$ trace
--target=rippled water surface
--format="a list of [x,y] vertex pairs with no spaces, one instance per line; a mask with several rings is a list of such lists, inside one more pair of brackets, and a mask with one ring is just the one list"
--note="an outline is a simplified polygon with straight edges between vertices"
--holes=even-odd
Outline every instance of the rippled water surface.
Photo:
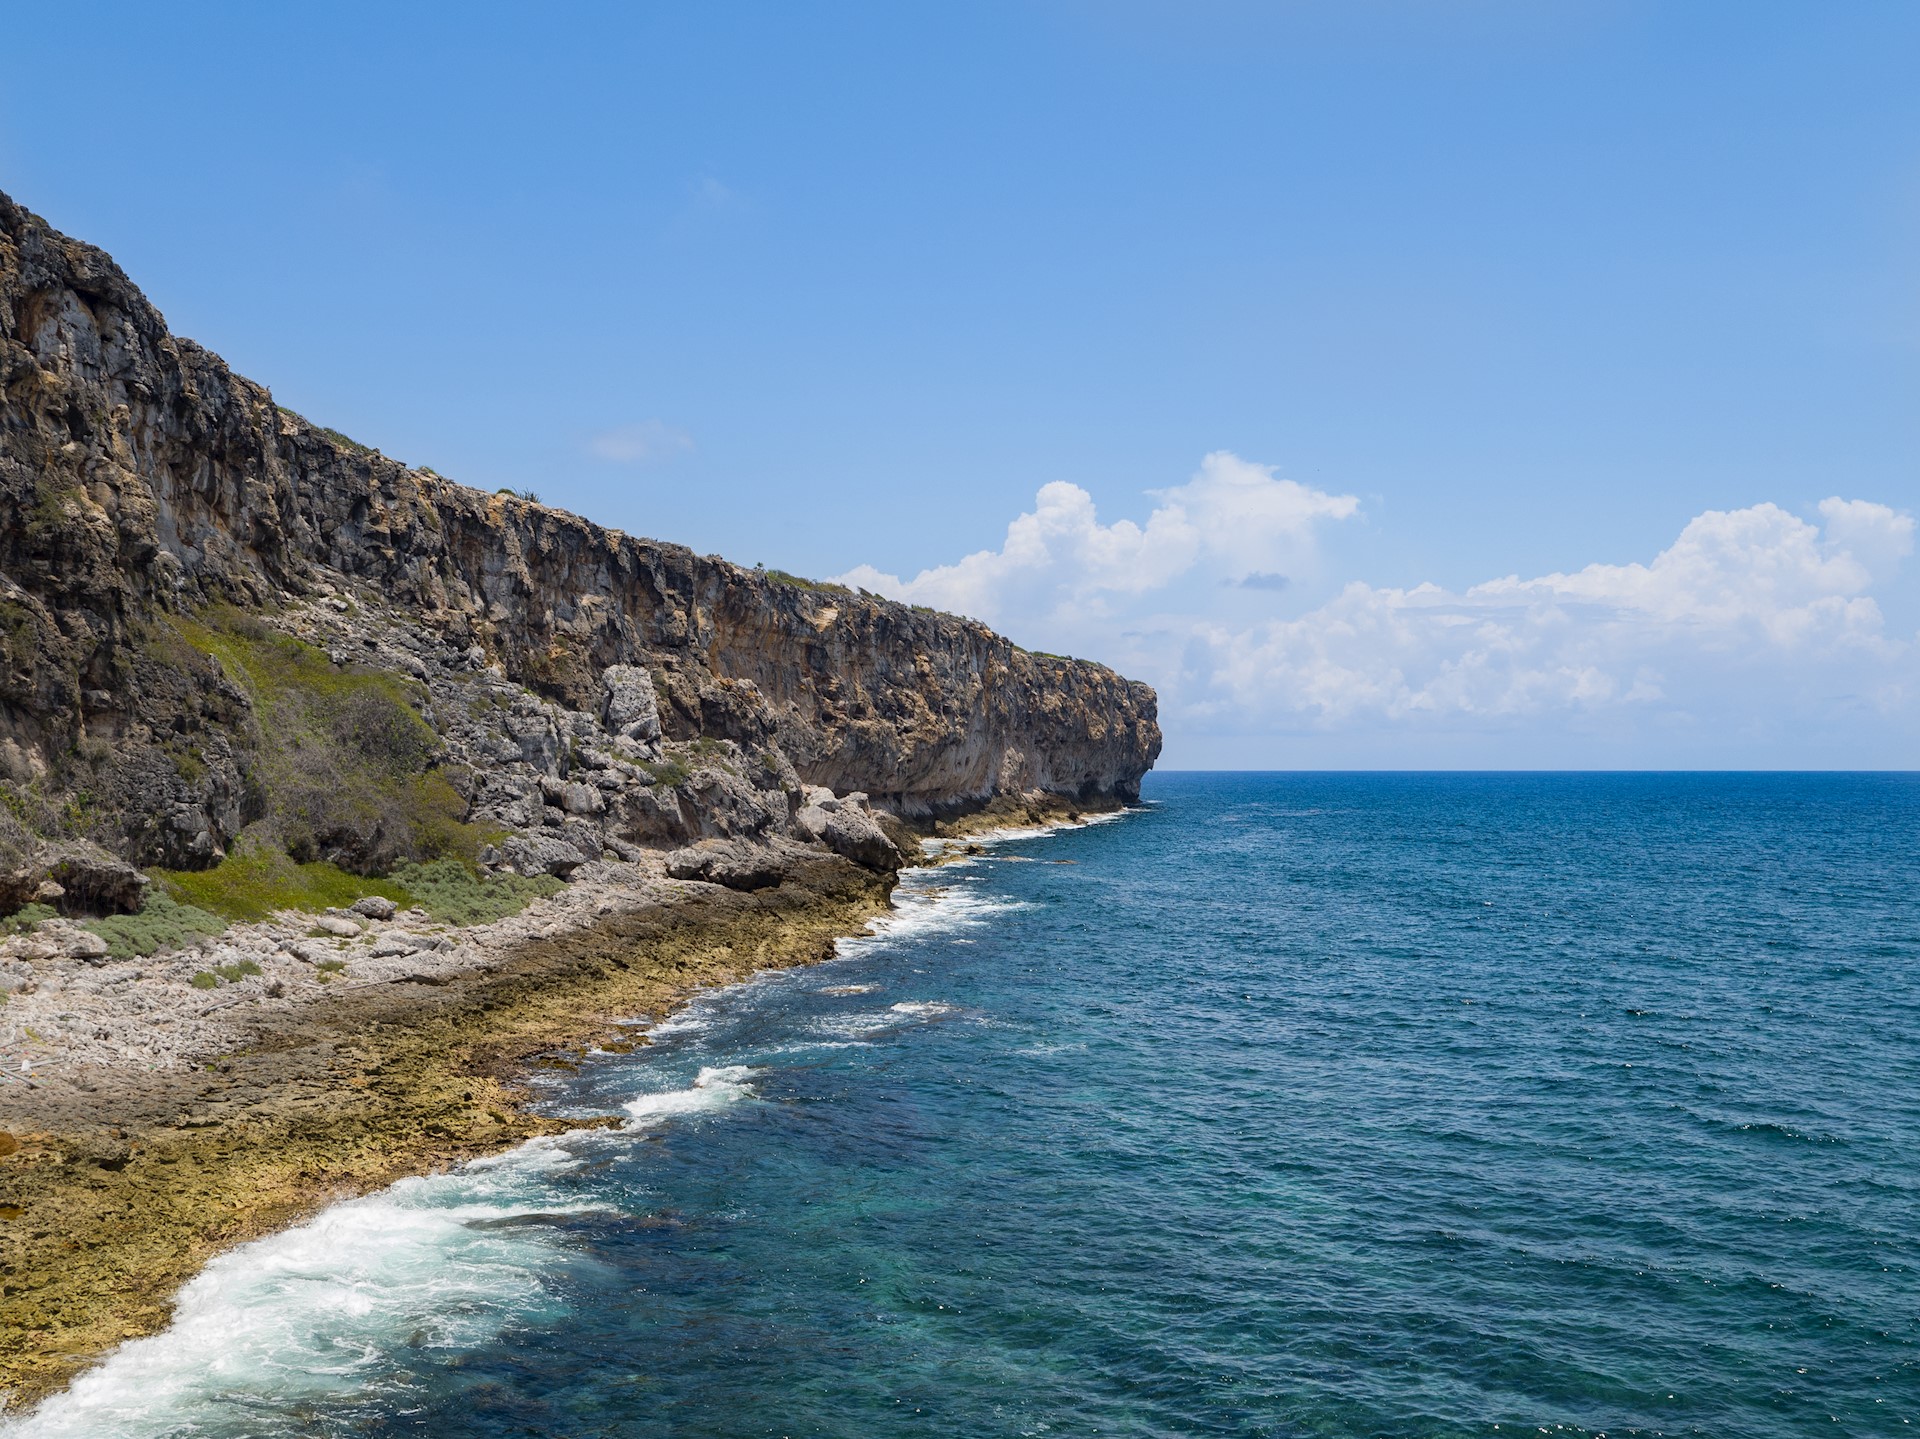
[[366,1199],[221,1259],[185,1293],[175,1330],[129,1347],[9,1435],[282,1436],[1486,1435],[1525,1432],[1745,1436],[1912,1433],[1920,1408],[1920,781],[1890,776],[1154,776],[1144,811],[1080,830],[1006,841],[972,863],[915,876],[895,925],[829,963],[711,996],[633,1055],[604,1055],[550,1093],[561,1110],[627,1115],[624,1129],[583,1132]]

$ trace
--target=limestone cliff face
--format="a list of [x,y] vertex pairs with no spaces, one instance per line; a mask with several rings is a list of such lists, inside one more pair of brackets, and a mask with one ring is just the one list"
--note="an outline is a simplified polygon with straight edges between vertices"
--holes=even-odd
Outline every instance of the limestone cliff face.
[[[314,756],[373,755],[389,767],[367,793],[400,795],[408,766],[443,773],[465,822],[549,840],[575,822],[570,844],[671,843],[708,835],[790,836],[808,786],[862,792],[898,815],[960,814],[1003,796],[1040,792],[1091,807],[1132,800],[1160,748],[1153,691],[1096,664],[1031,655],[977,623],[827,586],[800,585],[407,467],[275,406],[268,392],[178,336],[103,252],[65,238],[0,194],[0,772],[14,797],[0,824],[86,835],[141,863],[208,864],[275,807],[274,745],[305,723],[330,744]],[[310,837],[314,851],[369,866],[420,846],[401,808],[353,821],[348,838]],[[384,675],[412,687],[400,700],[432,730],[418,757],[397,759],[370,715]]]

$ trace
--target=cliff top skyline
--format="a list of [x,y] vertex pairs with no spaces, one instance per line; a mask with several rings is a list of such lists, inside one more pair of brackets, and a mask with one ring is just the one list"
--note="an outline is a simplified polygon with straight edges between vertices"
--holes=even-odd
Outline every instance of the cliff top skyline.
[[[1913,761],[1920,595],[1913,557],[1917,97],[1901,77],[1920,19],[1895,4],[1819,13],[1786,6],[1111,6],[1054,3],[909,14],[872,4],[673,13],[584,6],[555,21],[488,10],[300,19],[213,5],[163,17],[116,5],[18,17],[0,113],[0,187],[116,256],[169,319],[316,422],[480,488],[511,485],[625,530],[977,615],[1031,648],[1089,655],[1160,688],[1169,766],[1907,766]],[[76,105],[69,60],[83,30],[92,82]]]

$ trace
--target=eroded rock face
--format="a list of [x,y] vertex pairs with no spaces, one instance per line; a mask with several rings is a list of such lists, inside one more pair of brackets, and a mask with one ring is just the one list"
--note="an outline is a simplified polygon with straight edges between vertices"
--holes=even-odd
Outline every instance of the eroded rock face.
[[[208,866],[262,825],[297,855],[372,870],[440,843],[449,824],[485,828],[496,861],[552,874],[624,847],[797,838],[884,867],[899,852],[873,811],[927,820],[965,813],[1006,795],[1040,792],[1091,808],[1130,801],[1160,748],[1153,691],[1098,665],[1028,654],[979,624],[832,587],[802,585],[615,531],[516,497],[484,494],[387,458],[274,406],[269,393],[166,325],[106,254],[64,237],[0,195],[0,769],[31,840],[12,850],[0,832],[0,901],[47,878],[21,855],[50,838],[92,837],[138,865]],[[280,740],[308,727],[345,788],[299,773]],[[809,802],[806,785],[873,804],[829,809]]]

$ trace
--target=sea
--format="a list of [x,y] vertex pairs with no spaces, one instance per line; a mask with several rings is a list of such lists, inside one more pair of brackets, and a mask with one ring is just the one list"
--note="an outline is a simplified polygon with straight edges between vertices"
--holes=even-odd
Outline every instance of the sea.
[[1136,809],[1082,827],[1004,835],[957,862],[908,874],[891,917],[828,962],[705,994],[629,1053],[592,1055],[576,1074],[544,1070],[539,1104],[562,1115],[623,1117],[359,1199],[217,1259],[183,1291],[171,1330],[125,1346],[37,1411],[0,1427],[7,1439],[334,1436],[1122,1436],[1897,1435],[1920,1425],[1920,776],[1877,774],[1159,774]]

